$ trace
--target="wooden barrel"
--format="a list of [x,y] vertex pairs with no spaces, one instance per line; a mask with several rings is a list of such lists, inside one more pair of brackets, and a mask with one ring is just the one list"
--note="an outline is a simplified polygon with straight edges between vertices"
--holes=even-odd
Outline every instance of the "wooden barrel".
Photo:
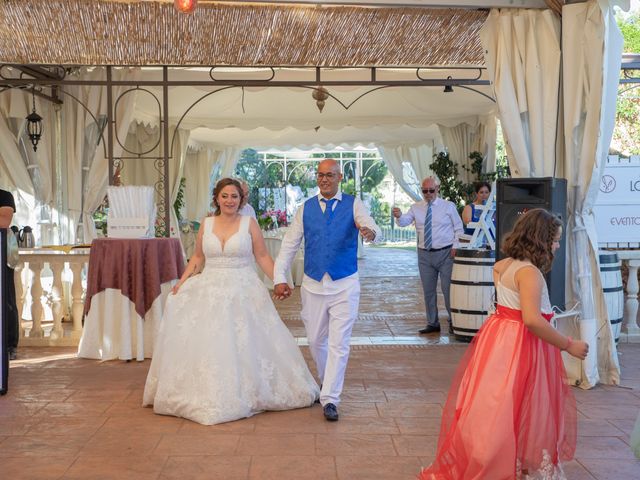
[[452,272],[450,296],[452,323],[455,338],[464,341],[470,341],[475,335],[487,316],[490,309],[494,302],[494,296],[493,267],[495,263],[495,251],[484,249],[457,249]]
[[624,296],[621,272],[621,262],[615,252],[609,251],[599,251],[600,273],[603,291],[607,307],[607,310],[615,341],[619,341],[624,312]]

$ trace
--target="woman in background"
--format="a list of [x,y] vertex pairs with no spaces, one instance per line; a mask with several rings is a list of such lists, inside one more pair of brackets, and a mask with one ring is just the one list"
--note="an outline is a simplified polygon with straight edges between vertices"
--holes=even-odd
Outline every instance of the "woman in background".
[[466,226],[471,222],[476,222],[479,220],[482,210],[474,207],[485,204],[491,192],[491,187],[489,183],[485,182],[478,182],[474,184],[475,197],[473,202],[465,206],[462,213],[462,220],[465,226],[464,234],[473,235],[475,228]]

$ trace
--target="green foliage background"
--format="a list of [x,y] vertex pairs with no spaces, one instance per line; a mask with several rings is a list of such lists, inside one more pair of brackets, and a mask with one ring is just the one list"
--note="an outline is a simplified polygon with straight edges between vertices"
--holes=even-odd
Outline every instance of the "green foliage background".
[[[264,162],[256,150],[252,149],[245,149],[236,168],[235,175],[246,180],[250,187],[250,194],[249,203],[256,208],[260,205],[259,188],[284,188],[286,183],[293,185],[299,186],[306,196],[316,185],[315,173],[318,160],[325,158],[336,158],[330,152],[311,154],[313,160],[288,163],[287,182],[283,180],[282,166],[275,163],[269,164]],[[382,202],[376,188],[382,181],[388,172],[385,163],[377,160],[374,154],[363,153],[363,174],[361,192],[372,194],[371,213],[375,220],[388,223],[390,216],[390,206]],[[343,152],[342,156],[344,163],[344,174],[341,188],[343,192],[354,195],[356,191],[356,162],[357,154],[353,152]],[[274,198],[266,198],[267,209],[273,208]],[[283,157],[271,153],[266,159],[278,159]]]
[[[617,102],[616,123],[611,144],[611,152],[626,156],[640,153],[640,84],[633,88],[628,84],[621,84],[619,88],[619,94]],[[640,53],[640,11],[627,15],[619,15],[616,20],[624,38],[624,53]],[[640,77],[640,71],[635,71],[634,75]]]

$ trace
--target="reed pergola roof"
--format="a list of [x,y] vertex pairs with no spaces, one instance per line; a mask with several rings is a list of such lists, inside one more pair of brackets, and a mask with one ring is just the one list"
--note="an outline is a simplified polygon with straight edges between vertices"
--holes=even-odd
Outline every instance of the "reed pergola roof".
[[172,1],[109,0],[3,0],[0,4],[0,62],[22,64],[94,65],[179,65],[294,66],[398,66],[483,65],[484,61],[478,34],[489,10],[445,8],[414,8],[228,3],[200,2],[194,14],[186,15],[175,11]]

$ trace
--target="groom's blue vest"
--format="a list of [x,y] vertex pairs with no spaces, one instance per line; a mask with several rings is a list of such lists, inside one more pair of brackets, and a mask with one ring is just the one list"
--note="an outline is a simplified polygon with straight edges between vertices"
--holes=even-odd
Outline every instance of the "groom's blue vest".
[[317,195],[309,199],[304,203],[303,218],[305,249],[304,262],[304,274],[319,282],[327,272],[332,280],[338,280],[349,276],[357,272],[357,258],[358,232],[353,215],[354,197],[343,193],[342,200],[337,202],[332,214],[325,216],[320,206]]

